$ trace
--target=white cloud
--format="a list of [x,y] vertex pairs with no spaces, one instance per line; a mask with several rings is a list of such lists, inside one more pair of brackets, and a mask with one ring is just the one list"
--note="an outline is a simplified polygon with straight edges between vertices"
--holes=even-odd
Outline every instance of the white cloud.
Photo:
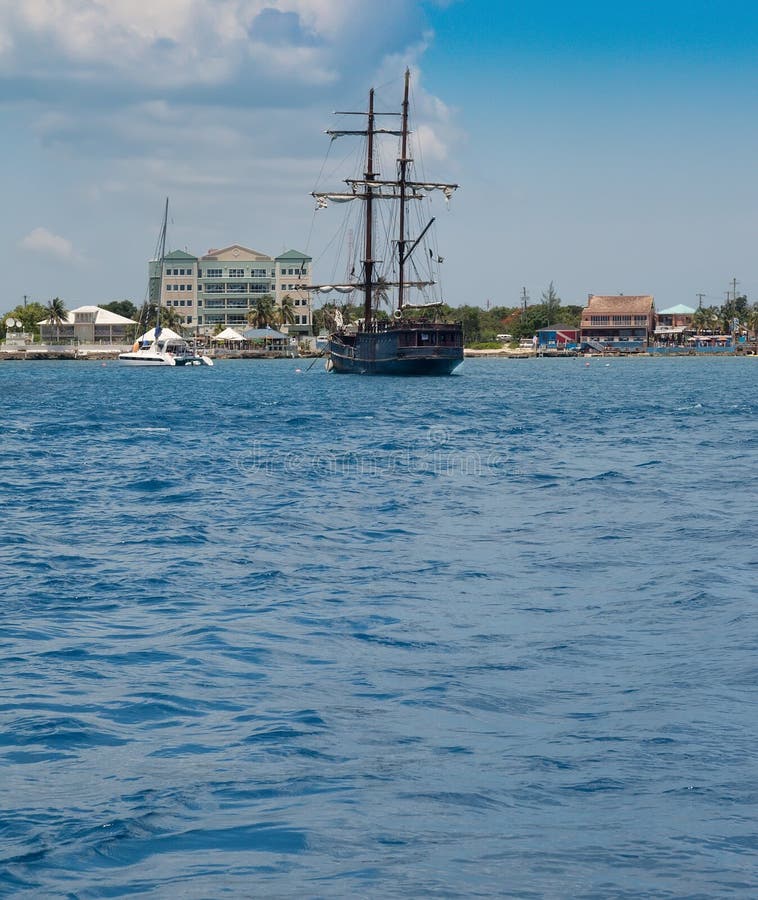
[[52,257],[56,259],[71,262],[76,261],[77,257],[71,242],[65,238],[55,234],[43,227],[38,227],[34,229],[19,242],[19,248]]
[[[432,39],[430,33],[425,33],[419,42],[407,48],[405,54],[386,56],[379,73],[380,82],[398,81],[399,75],[408,66],[411,71],[411,103],[413,123],[412,150],[415,159],[421,167],[427,162],[432,164],[447,160],[451,154],[451,147],[459,143],[464,136],[455,125],[453,112],[441,99],[429,93],[424,86],[422,71],[416,63],[422,56]],[[395,105],[399,107],[401,87],[397,87],[398,95]],[[435,175],[434,171],[427,173],[431,178]],[[448,171],[447,177],[452,177]]]
[[421,124],[416,130],[415,138],[420,149],[419,157],[423,160],[435,162],[446,160],[448,154],[446,145],[440,137],[435,131],[433,127],[427,124]]
[[384,0],[381,17],[363,0],[164,0],[147,4],[124,0],[25,0],[21,4],[0,0],[0,59],[6,72],[26,72],[35,77],[50,77],[61,64],[70,67],[69,76],[83,82],[96,82],[107,72],[128,85],[156,85],[162,88],[186,85],[220,85],[249,67],[262,74],[285,74],[296,83],[322,84],[336,79],[342,63],[371,56],[377,41],[388,50],[396,40],[406,41],[408,30],[418,32],[421,19],[420,3],[403,0]]

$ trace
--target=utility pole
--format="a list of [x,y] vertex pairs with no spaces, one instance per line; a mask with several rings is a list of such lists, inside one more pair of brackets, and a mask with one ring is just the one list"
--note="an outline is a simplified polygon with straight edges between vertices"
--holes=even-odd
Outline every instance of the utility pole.
[[697,293],[696,295],[698,298],[699,303],[698,304],[698,308],[702,308],[703,299],[705,295],[704,293]]
[[24,308],[28,307],[27,306],[27,297],[26,293],[23,297]]
[[522,287],[522,314],[525,318],[527,308],[527,304],[529,299],[529,296],[526,287]]
[[736,303],[737,295],[737,285],[741,282],[738,282],[736,278],[733,278],[731,284],[732,282],[733,288],[733,299]]

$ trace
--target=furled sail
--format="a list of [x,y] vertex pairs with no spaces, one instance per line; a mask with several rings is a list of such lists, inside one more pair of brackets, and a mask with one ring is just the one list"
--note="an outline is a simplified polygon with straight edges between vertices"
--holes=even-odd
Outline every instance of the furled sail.
[[301,285],[300,287],[305,290],[314,291],[320,293],[328,293],[332,292],[347,293],[351,293],[359,287],[358,285],[345,284],[339,285],[327,285]]

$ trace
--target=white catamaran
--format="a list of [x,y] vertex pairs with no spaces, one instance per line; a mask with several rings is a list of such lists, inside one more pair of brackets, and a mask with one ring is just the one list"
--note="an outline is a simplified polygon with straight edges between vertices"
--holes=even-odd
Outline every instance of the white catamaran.
[[[213,361],[207,356],[198,354],[181,335],[160,325],[161,299],[161,291],[165,254],[168,213],[168,197],[165,204],[164,215],[159,244],[158,260],[159,264],[158,293],[156,300],[156,326],[138,337],[130,351],[119,354],[119,363],[132,367],[159,366],[175,366],[196,365],[213,366]],[[145,303],[145,309],[149,310],[149,303]]]

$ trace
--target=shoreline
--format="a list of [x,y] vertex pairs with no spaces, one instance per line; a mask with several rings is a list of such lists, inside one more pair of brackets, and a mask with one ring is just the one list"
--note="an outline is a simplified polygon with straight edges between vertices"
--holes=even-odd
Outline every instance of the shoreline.
[[[111,351],[99,350],[75,351],[69,352],[57,350],[38,351],[32,350],[0,351],[0,361],[73,361],[77,362],[96,361],[118,361],[119,354],[131,347]],[[294,357],[291,353],[276,351],[240,351],[231,353],[209,354],[213,360],[238,359],[302,359],[310,357],[304,354]]]
[[[758,358],[757,353],[728,351],[720,352],[655,353],[603,354],[541,354],[530,352],[513,352],[489,350],[471,351],[465,350],[464,359],[502,360],[555,359],[611,360],[646,359]],[[10,352],[0,351],[0,362],[41,362],[58,361],[81,362],[118,362],[118,352],[108,352],[66,353],[58,351],[24,352]],[[321,354],[300,354],[296,356],[287,353],[243,351],[237,353],[212,355],[213,361],[236,360],[307,360],[317,359]]]

